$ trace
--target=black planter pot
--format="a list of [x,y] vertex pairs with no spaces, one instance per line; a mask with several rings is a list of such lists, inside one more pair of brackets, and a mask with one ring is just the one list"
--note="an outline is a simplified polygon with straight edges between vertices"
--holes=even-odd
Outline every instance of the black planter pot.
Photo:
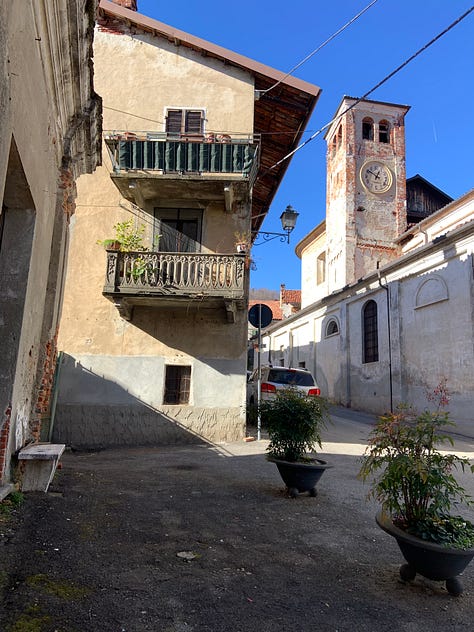
[[269,461],[275,463],[283,480],[287,487],[289,495],[294,498],[300,493],[307,492],[312,496],[316,496],[317,492],[315,487],[325,470],[333,466],[322,460],[316,459],[308,463],[285,461],[271,457],[267,457]]
[[437,543],[425,541],[398,528],[394,525],[390,516],[381,512],[376,517],[377,524],[390,535],[396,539],[400,549],[407,563],[400,567],[400,576],[405,581],[411,581],[417,573],[429,579],[446,582],[446,588],[451,595],[458,596],[463,592],[463,586],[458,576],[462,573],[474,556],[474,548],[465,549],[448,548]]

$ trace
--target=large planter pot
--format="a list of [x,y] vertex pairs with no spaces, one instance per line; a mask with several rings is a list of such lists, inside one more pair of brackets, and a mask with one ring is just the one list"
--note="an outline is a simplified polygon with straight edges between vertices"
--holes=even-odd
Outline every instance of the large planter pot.
[[474,548],[466,549],[448,548],[439,544],[423,540],[400,529],[393,524],[391,517],[381,511],[376,517],[377,524],[390,535],[395,538],[407,563],[400,567],[400,576],[405,581],[411,581],[417,573],[429,579],[446,582],[446,588],[451,595],[458,596],[463,592],[463,586],[458,576],[462,573],[474,556]]
[[294,498],[300,493],[307,492],[312,496],[317,496],[317,491],[315,487],[325,470],[331,467],[327,462],[319,459],[315,459],[308,463],[298,462],[291,462],[278,459],[271,457],[267,457],[269,461],[275,463],[283,480],[287,487],[289,495]]

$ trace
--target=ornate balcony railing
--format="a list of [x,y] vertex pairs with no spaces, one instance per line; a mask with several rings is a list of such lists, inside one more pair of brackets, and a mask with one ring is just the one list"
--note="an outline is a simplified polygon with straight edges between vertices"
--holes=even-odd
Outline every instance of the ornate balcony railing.
[[220,297],[224,299],[243,299],[245,292],[245,254],[215,254],[152,252],[129,252],[107,251],[107,264],[106,279],[103,294],[148,295],[183,297]]
[[258,157],[259,139],[257,135],[235,138],[225,135],[217,136],[213,135],[203,136],[203,135],[171,137],[165,133],[139,132],[134,133],[113,131],[105,133],[105,140],[112,162],[114,172],[119,173],[123,171],[157,171],[163,174],[175,173],[204,175],[209,174],[239,174],[253,185],[258,169]]

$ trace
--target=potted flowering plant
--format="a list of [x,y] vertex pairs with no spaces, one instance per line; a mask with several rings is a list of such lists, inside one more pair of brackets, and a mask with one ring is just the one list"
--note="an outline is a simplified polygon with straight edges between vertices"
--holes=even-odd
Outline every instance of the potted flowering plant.
[[315,453],[317,447],[321,448],[321,433],[329,421],[328,406],[326,400],[320,396],[309,395],[292,387],[278,390],[273,398],[261,401],[260,410],[262,424],[268,433],[270,441],[267,450],[267,459],[277,465],[280,474],[287,487],[290,497],[297,497],[299,493],[308,491],[311,496],[316,496],[316,484],[326,469],[330,467],[327,462],[319,459]]
[[448,443],[453,445],[453,441],[447,430],[455,426],[445,408],[449,401],[446,379],[442,381],[427,398],[436,405],[434,410],[426,410],[420,414],[405,406],[401,406],[394,412],[381,417],[369,437],[369,442],[359,474],[363,480],[371,479],[370,495],[381,502],[382,509],[376,519],[380,527],[395,538],[407,563],[400,568],[400,575],[404,581],[412,580],[417,573],[434,580],[445,580],[447,590],[453,595],[460,595],[463,589],[458,576],[474,556],[474,525],[460,516],[451,514],[453,507],[459,503],[472,504],[471,498],[457,481],[454,475],[456,468],[474,472],[474,467],[468,459],[455,454],[438,451],[437,446]]

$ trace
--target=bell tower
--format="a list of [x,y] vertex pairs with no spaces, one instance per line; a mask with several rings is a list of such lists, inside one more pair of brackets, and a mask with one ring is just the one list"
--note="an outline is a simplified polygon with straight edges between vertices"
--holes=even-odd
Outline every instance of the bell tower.
[[394,241],[406,228],[406,187],[404,118],[410,107],[402,105],[344,97],[325,136],[327,143],[327,185],[326,226],[327,246],[326,255],[328,294],[361,278],[376,268],[378,261],[382,266],[397,256]]

